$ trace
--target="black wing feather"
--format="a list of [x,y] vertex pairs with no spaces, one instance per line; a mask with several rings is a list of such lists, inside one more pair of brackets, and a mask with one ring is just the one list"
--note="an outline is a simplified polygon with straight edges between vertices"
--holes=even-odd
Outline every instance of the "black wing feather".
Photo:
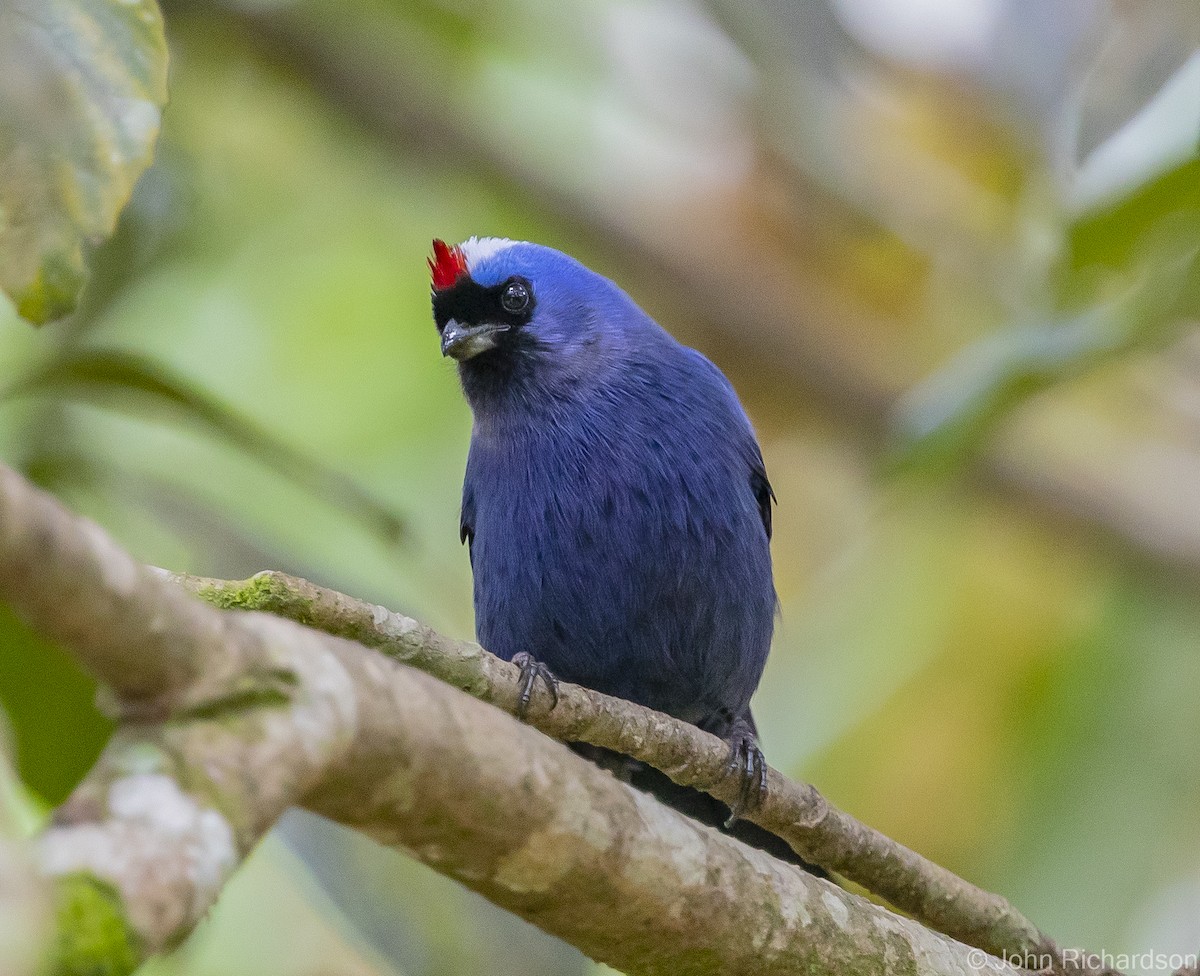
[[777,503],[775,495],[766,474],[765,468],[760,462],[751,470],[750,483],[758,504],[761,520],[769,541],[772,535],[772,503]]
[[470,491],[469,480],[464,485],[464,491],[460,517],[460,543],[465,543],[468,547],[469,557],[473,569],[473,541],[475,533],[474,526],[474,519],[475,515],[473,497]]

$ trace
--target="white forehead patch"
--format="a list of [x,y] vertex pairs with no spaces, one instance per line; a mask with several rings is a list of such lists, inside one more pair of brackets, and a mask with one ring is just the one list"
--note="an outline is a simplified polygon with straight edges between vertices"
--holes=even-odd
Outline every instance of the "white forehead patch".
[[503,238],[489,237],[480,238],[474,236],[459,245],[467,260],[468,268],[473,269],[479,264],[497,253],[515,244],[524,243]]

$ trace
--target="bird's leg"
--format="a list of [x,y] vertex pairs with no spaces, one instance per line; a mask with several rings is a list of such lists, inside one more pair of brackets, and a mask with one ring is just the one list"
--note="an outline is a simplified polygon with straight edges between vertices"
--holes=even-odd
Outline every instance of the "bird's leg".
[[522,651],[513,655],[511,662],[520,669],[520,693],[517,706],[517,717],[522,719],[526,717],[532,698],[532,694],[536,681],[540,678],[552,696],[552,708],[558,704],[558,680],[545,664],[536,660],[530,653]]
[[767,767],[764,754],[759,746],[753,725],[742,716],[734,720],[725,737],[730,746],[730,752],[723,776],[737,774],[741,780],[739,797],[730,808],[730,815],[724,825],[728,829],[748,810],[758,807],[765,801],[767,794]]

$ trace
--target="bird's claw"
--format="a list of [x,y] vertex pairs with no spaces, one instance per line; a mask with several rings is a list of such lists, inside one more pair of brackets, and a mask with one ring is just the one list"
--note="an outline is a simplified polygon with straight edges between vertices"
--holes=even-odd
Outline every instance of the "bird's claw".
[[527,652],[517,652],[510,661],[520,669],[520,691],[516,712],[518,718],[525,719],[531,702],[533,690],[537,680],[541,679],[552,696],[551,709],[558,704],[558,679],[544,663],[538,661]]
[[767,797],[767,767],[765,757],[754,734],[747,729],[736,729],[729,741],[730,747],[729,757],[723,773],[725,777],[738,774],[741,782],[739,796],[730,809],[730,815],[724,824],[728,830],[746,811],[760,807]]

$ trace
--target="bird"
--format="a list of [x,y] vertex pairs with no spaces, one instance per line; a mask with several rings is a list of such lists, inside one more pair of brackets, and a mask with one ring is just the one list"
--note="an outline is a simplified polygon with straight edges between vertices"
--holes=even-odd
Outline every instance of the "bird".
[[738,800],[729,808],[706,794],[676,786],[660,772],[633,762],[630,779],[686,813],[784,856],[792,853],[781,840],[739,818],[766,797],[766,764],[749,704],[765,667],[777,610],[770,545],[774,496],[754,429],[729,380],[707,357],[677,341],[613,282],[561,251],[532,242],[476,236],[454,246],[435,239],[429,264],[433,315],[443,355],[454,359],[473,423],[462,493],[460,535],[470,554],[477,639],[486,649],[521,667],[523,711],[539,678],[554,692],[560,679],[662,711],[712,733],[729,743],[729,772],[740,777]]

